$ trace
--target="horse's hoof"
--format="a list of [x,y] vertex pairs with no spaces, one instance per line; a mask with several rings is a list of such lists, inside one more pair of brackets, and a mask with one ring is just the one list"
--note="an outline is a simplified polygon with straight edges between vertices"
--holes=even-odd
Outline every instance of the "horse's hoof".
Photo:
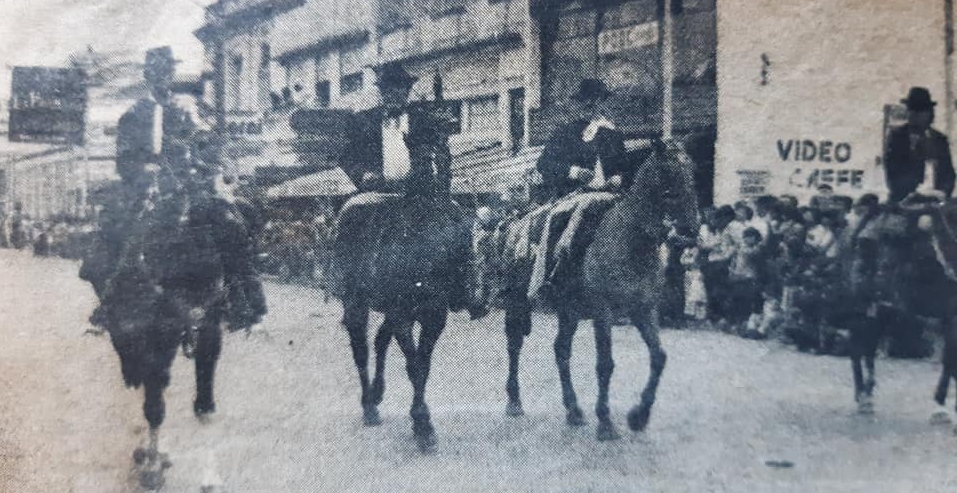
[[382,421],[379,413],[376,407],[370,406],[363,409],[363,425],[369,427],[373,427],[381,425]]
[[936,392],[934,398],[934,400],[937,404],[941,406],[945,406],[946,404],[946,392]]
[[209,415],[215,413],[216,409],[215,403],[212,401],[205,401],[195,400],[194,403],[194,413],[197,418],[202,422],[207,422]]
[[525,415],[522,405],[520,401],[513,401],[509,402],[506,408],[506,415],[510,417],[519,417]]
[[437,439],[433,430],[428,432],[420,433],[415,434],[416,442],[420,452],[424,454],[430,454],[436,452],[437,448]]
[[165,479],[163,473],[163,469],[143,471],[140,474],[140,485],[147,490],[158,490],[162,488],[165,483]]
[[612,441],[620,439],[621,437],[614,424],[609,421],[600,421],[597,427],[596,437],[598,441]]
[[636,432],[645,430],[650,418],[650,406],[642,405],[632,408],[629,412],[627,417],[629,428]]
[[948,412],[944,410],[940,410],[932,414],[929,421],[931,425],[935,426],[944,425],[948,425],[952,423],[951,417]]
[[585,425],[588,423],[585,419],[583,411],[580,408],[576,407],[572,409],[567,411],[566,416],[566,421],[569,426],[576,427],[580,427]]
[[149,451],[143,447],[139,447],[134,450],[133,455],[133,460],[136,465],[141,465],[145,463],[149,457]]

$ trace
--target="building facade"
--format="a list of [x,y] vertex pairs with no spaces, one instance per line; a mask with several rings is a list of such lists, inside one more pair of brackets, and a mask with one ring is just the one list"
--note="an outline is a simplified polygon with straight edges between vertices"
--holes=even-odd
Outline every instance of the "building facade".
[[[373,67],[395,62],[418,79],[410,94],[411,101],[435,99],[435,81],[441,81],[442,97],[457,110],[458,123],[449,143],[453,154],[453,189],[463,193],[502,194],[517,181],[531,179],[541,144],[556,125],[573,117],[566,102],[583,78],[601,78],[617,95],[608,105],[613,118],[635,144],[661,134],[662,96],[662,13],[659,0],[357,0],[349,3],[332,0],[221,1],[209,8],[211,22],[197,33],[206,44],[212,83],[208,103],[223,110],[222,126],[233,136],[238,126],[260,132],[274,143],[290,137],[290,132],[269,131],[258,120],[286,119],[294,109],[369,112],[381,104]],[[674,130],[682,139],[699,141],[706,182],[710,182],[716,121],[715,40],[715,0],[675,0],[680,6],[674,10]],[[240,141],[246,151],[269,145]],[[233,26],[232,30],[214,30],[213,25]],[[259,17],[241,13],[251,8]],[[251,161],[267,162],[261,155]],[[206,34],[219,31],[218,39]]]

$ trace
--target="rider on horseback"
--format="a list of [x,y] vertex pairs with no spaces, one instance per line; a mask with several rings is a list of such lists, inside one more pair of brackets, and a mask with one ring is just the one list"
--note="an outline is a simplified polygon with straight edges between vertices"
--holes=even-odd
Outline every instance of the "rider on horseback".
[[571,113],[580,117],[556,129],[547,142],[537,165],[549,203],[546,207],[548,215],[539,245],[528,293],[533,298],[544,284],[559,280],[565,275],[569,260],[579,248],[579,230],[595,221],[617,199],[615,192],[628,187],[635,172],[635,163],[627,157],[623,135],[605,115],[603,104],[612,94],[601,80],[595,79],[584,79],[571,99],[575,109]]

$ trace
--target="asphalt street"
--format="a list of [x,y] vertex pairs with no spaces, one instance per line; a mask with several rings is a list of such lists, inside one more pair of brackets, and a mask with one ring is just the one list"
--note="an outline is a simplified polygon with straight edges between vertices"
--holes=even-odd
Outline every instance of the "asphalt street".
[[[930,401],[940,364],[932,361],[878,360],[875,416],[858,416],[852,397],[850,365],[846,359],[802,354],[776,343],[746,340],[709,331],[664,330],[662,338],[669,357],[649,429],[636,435],[626,430],[625,413],[636,402],[647,373],[647,354],[635,328],[614,329],[615,371],[611,386],[611,407],[624,439],[602,444],[594,438],[594,343],[589,330],[580,330],[574,345],[573,377],[591,425],[574,429],[566,428],[551,345],[556,321],[547,314],[537,315],[523,357],[522,376],[526,417],[506,418],[504,388],[507,359],[500,312],[476,322],[455,313],[435,352],[428,397],[439,440],[436,454],[422,457],[412,442],[408,408],[412,396],[401,354],[393,344],[388,365],[386,398],[380,409],[385,423],[377,428],[362,427],[357,380],[337,301],[325,303],[319,291],[293,285],[267,284],[270,312],[262,327],[269,333],[227,335],[216,381],[218,413],[205,425],[191,415],[194,384],[191,360],[176,358],[160,445],[173,460],[164,491],[198,492],[202,483],[220,481],[223,492],[409,491],[614,492],[634,491],[957,492],[957,439],[950,426],[932,426],[927,419],[937,407]],[[131,453],[145,438],[141,391],[124,389],[118,363],[107,336],[84,335],[95,300],[91,289],[77,278],[78,263],[5,250],[0,252],[0,492],[138,492],[131,470]]]

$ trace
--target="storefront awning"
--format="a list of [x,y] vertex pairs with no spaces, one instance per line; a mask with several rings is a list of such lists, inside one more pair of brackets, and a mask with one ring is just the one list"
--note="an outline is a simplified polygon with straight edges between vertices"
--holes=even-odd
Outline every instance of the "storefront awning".
[[356,187],[341,168],[336,167],[284,182],[269,188],[266,195],[270,199],[321,197],[333,197],[349,195],[357,191]]

